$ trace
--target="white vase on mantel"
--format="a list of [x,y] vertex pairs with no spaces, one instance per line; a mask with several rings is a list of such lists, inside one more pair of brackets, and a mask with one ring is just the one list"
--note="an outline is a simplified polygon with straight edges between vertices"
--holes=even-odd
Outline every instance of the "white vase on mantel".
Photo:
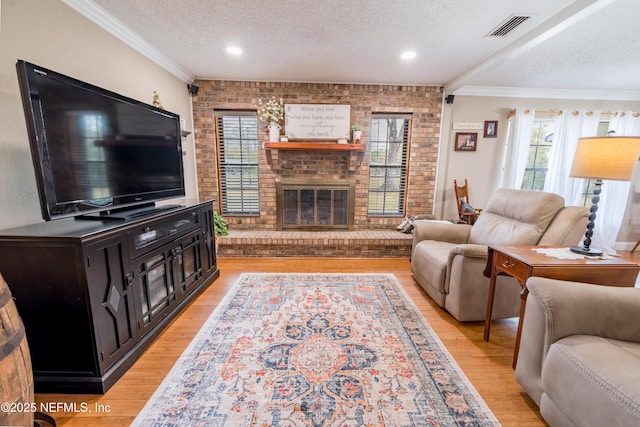
[[269,133],[269,142],[278,142],[280,137],[280,132],[281,126],[277,123],[273,122],[268,125]]

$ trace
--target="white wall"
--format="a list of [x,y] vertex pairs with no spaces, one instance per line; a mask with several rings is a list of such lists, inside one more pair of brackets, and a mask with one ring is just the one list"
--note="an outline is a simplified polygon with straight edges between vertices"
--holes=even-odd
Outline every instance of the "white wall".
[[[506,143],[508,123],[507,114],[517,107],[526,107],[541,110],[582,109],[608,111],[640,111],[640,102],[584,100],[534,99],[497,97],[455,96],[453,104],[446,104],[443,111],[442,140],[439,164],[435,215],[440,218],[450,219],[458,216],[453,191],[453,180],[463,181],[467,177],[470,188],[470,199],[474,207],[483,208],[492,193],[499,187],[502,164]],[[455,152],[453,142],[457,131],[452,129],[453,123],[468,123],[479,122],[483,124],[485,120],[498,120],[498,138],[483,138],[483,129],[475,129],[468,132],[478,132],[479,140],[476,152]],[[640,195],[635,203],[627,208],[627,215],[618,238],[619,242],[635,242],[640,235],[640,217],[635,215],[639,224],[634,224],[634,213],[640,212]],[[640,192],[640,173],[637,172],[631,189]]]
[[[29,147],[27,132],[18,85],[15,64],[19,58],[141,101],[152,104],[154,90],[158,92],[166,109],[180,115],[187,122],[187,130],[191,129],[192,117],[190,99],[185,83],[111,35],[58,0],[2,0],[0,20],[0,229],[43,221],[41,213]],[[193,199],[197,198],[193,135],[183,140],[185,175],[187,198]]]

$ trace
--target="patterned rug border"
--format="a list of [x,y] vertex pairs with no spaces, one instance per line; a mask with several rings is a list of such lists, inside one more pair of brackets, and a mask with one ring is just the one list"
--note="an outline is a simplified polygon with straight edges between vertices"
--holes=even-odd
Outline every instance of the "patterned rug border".
[[[484,426],[497,426],[501,425],[487,404],[477,391],[462,369],[438,336],[394,274],[388,273],[288,273],[259,272],[241,273],[219,303],[208,316],[206,320],[174,364],[130,426],[147,426],[144,419],[152,408],[155,402],[163,393],[167,385],[179,374],[184,373],[185,364],[196,347],[201,344],[202,334],[218,322],[222,314],[226,312],[243,283],[249,278],[284,276],[303,276],[356,277],[360,276],[365,277],[380,276],[388,279],[403,297],[406,304],[406,308],[411,311],[414,318],[421,322],[421,328],[425,328],[433,342],[441,350],[441,354],[445,356],[450,368],[458,377],[467,389],[468,394],[475,399],[479,410],[483,412],[489,424],[480,424]],[[160,424],[164,425],[175,425],[173,424]]]

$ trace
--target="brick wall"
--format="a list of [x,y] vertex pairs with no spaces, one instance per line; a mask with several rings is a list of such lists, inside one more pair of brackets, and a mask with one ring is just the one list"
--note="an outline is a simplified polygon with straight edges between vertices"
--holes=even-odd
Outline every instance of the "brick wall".
[[[405,86],[264,82],[217,81],[200,80],[195,82],[200,88],[197,95],[193,97],[194,126],[196,150],[196,164],[200,199],[218,199],[218,188],[214,110],[219,109],[256,110],[259,99],[282,98],[285,103],[319,104],[324,103],[349,104],[351,108],[351,121],[363,124],[363,143],[367,144],[371,113],[413,113],[410,138],[409,169],[407,192],[407,215],[432,213],[441,117],[442,88],[427,86]],[[401,221],[399,217],[367,217],[368,166],[369,152],[357,153],[356,167],[349,170],[349,154],[345,152],[295,151],[278,151],[280,169],[275,170],[271,167],[269,153],[265,150],[259,150],[260,193],[260,216],[226,217],[233,229],[275,229],[276,219],[276,209],[275,178],[352,179],[356,184],[355,229],[376,229],[393,227]],[[263,123],[259,122],[261,141],[268,141],[268,131]]]

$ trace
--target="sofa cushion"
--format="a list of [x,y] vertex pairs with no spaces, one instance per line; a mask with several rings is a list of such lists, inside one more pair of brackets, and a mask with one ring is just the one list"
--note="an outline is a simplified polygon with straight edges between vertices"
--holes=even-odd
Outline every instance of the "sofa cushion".
[[[548,420],[557,418],[553,412],[561,408],[563,414],[577,426],[623,426],[640,425],[640,355],[640,343],[634,343],[584,335],[573,335],[564,338],[551,345],[542,370],[542,385],[546,399],[541,400],[541,414]],[[553,402],[553,406],[544,402],[548,401]]]
[[564,206],[564,199],[557,194],[535,191],[500,188],[496,191],[479,217],[470,233],[469,243],[488,245],[536,245],[556,215]]

